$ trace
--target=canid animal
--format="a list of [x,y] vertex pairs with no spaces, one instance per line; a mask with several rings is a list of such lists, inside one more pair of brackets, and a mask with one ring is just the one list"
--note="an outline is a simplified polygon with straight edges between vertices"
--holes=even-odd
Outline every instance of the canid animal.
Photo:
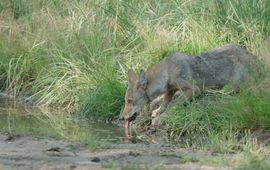
[[125,96],[125,106],[121,116],[125,121],[125,135],[128,136],[128,131],[130,124],[140,113],[144,105],[161,95],[163,95],[163,106],[166,107],[171,100],[175,92],[180,90],[189,99],[200,94],[206,89],[219,89],[228,84],[231,84],[235,93],[239,91],[239,87],[241,83],[249,78],[249,74],[251,62],[253,61],[255,56],[250,53],[246,50],[236,45],[229,44],[214,49],[196,56],[189,56],[185,54],[177,52],[165,58],[145,72],[142,69],[138,77],[130,68],[128,71],[128,87]]

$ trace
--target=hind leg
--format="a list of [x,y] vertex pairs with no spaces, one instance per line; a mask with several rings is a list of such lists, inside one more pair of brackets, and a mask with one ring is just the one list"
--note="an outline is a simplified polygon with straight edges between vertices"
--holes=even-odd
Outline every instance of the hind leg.
[[233,78],[232,79],[232,84],[233,92],[231,93],[235,94],[239,92],[240,90],[240,86],[243,82],[247,81],[250,77],[249,77],[247,68],[240,64],[238,66],[237,64],[237,69],[235,69]]
[[232,94],[236,94],[240,92],[240,86],[238,82],[233,82],[232,85]]
[[248,79],[243,75],[246,73],[239,73],[235,74],[235,75],[232,80],[232,94],[235,94],[240,92],[240,85]]
[[187,101],[191,101],[194,97],[199,96],[201,93],[201,91],[199,87],[195,85],[193,85],[187,82],[183,82],[185,83],[182,83],[180,87],[181,87],[180,89],[182,90],[185,95]]

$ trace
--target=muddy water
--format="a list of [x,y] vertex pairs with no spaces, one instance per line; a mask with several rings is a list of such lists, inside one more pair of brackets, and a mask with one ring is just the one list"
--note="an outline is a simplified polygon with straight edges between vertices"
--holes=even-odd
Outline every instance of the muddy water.
[[[199,160],[202,158],[212,159],[218,157],[223,159],[227,159],[227,155],[214,155],[207,151],[195,151],[174,146],[156,143],[147,143],[143,142],[137,143],[126,141],[122,144],[120,139],[123,135],[123,128],[115,125],[95,122],[91,122],[75,118],[66,118],[65,114],[57,113],[60,117],[52,117],[53,114],[47,110],[43,110],[31,107],[6,99],[0,98],[0,170],[5,169],[17,169],[21,170],[36,169],[92,169],[96,170],[101,169],[232,169],[228,166],[221,166],[204,164]],[[95,150],[89,148],[89,146],[94,146]],[[106,141],[107,145],[103,145]]]
[[40,136],[50,136],[55,137],[59,136],[61,138],[58,133],[67,133],[75,128],[78,132],[78,133],[73,135],[81,135],[79,133],[93,135],[93,137],[95,140],[115,142],[120,142],[120,140],[123,135],[123,131],[122,127],[114,124],[98,122],[90,121],[80,118],[76,118],[75,116],[67,118],[68,117],[64,115],[70,115],[62,111],[56,110],[51,111],[35,107],[28,106],[24,104],[15,101],[11,99],[0,97],[0,132],[5,133],[10,133],[14,134],[18,133],[22,134],[22,133]]

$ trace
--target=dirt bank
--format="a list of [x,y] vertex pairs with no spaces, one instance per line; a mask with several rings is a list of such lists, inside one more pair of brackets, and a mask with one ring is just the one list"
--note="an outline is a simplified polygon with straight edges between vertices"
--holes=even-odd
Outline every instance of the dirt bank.
[[100,149],[95,151],[91,151],[79,143],[71,142],[49,138],[44,138],[18,135],[13,136],[1,134],[0,137],[0,169],[18,169],[22,170],[37,169],[96,169],[138,169],[136,168],[145,169],[231,169],[227,167],[219,167],[204,165],[195,158],[199,156],[211,157],[214,155],[209,152],[195,151],[169,146],[154,144],[117,144],[113,145],[108,148]]

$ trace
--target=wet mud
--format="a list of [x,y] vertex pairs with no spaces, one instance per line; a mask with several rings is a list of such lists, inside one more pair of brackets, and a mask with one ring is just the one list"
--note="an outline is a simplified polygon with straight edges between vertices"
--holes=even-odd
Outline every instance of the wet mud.
[[[180,148],[175,146],[156,144],[134,144],[130,143],[116,144],[111,145],[107,148],[92,150],[81,144],[76,142],[71,142],[49,138],[37,137],[22,135],[16,135],[0,134],[0,169],[18,169],[22,170],[37,169],[52,169],[50,170],[59,169],[91,169],[95,170],[104,169],[178,169],[231,169],[228,167],[219,167],[204,165],[198,161],[197,157],[210,157],[217,156],[210,152],[202,151],[197,151]],[[225,155],[219,155],[223,157]]]

